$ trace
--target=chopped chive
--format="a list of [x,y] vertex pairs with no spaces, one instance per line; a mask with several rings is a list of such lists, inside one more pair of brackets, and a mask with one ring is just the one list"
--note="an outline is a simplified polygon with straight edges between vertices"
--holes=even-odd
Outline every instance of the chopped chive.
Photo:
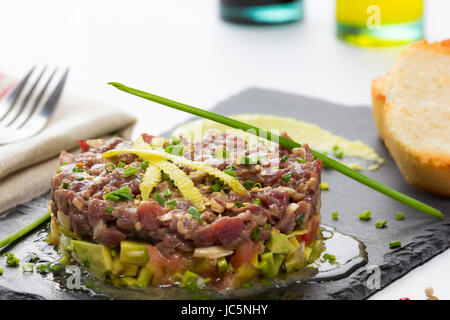
[[105,170],[109,173],[113,171],[114,171],[115,167],[113,163],[109,163],[105,164]]
[[250,157],[244,156],[243,156],[240,161],[240,164],[245,164],[243,165],[249,166],[251,165],[251,161]]
[[210,191],[213,192],[217,192],[221,190],[222,188],[221,184],[217,183],[214,184],[210,186]]
[[288,155],[285,155],[281,157],[280,161],[282,162],[286,162],[288,159]]
[[164,206],[165,202],[164,198],[159,194],[156,194],[155,196],[155,200],[162,206]]
[[76,177],[75,180],[80,181],[84,180],[85,178],[81,176],[80,177]]
[[175,155],[182,156],[184,153],[184,147],[181,145],[170,145],[166,147],[165,146],[164,151],[170,154]]
[[233,203],[237,206],[235,207],[241,208],[245,205],[240,201],[236,201]]
[[68,182],[63,182],[62,187],[64,189],[68,189],[70,185]]
[[303,163],[303,164],[307,162],[307,161],[299,157],[297,157],[296,160],[298,163]]
[[325,183],[321,183],[321,190],[329,190],[329,186],[328,183],[324,182]]
[[36,270],[38,273],[45,274],[50,272],[50,263],[46,263],[44,264],[40,264],[36,266]]
[[401,242],[397,240],[398,241],[391,241],[389,244],[389,246],[391,249],[401,247]]
[[177,137],[173,136],[172,138],[171,136],[172,143],[175,145],[181,144],[182,142],[182,140]]
[[78,167],[74,167],[72,170],[72,172],[83,172],[83,170],[82,169]]
[[255,185],[255,182],[249,179],[247,181],[246,179],[243,183],[243,185],[246,189],[250,189],[254,187],[253,186]]
[[203,223],[203,221],[200,217],[200,211],[196,208],[192,206],[188,209],[188,213],[190,213],[193,217],[195,219],[200,223]]
[[[235,128],[246,131],[252,129],[252,133],[259,137],[265,136],[268,141],[277,141],[279,145],[289,149],[301,147],[302,145],[292,140],[271,133],[253,126],[209,111],[194,107],[156,95],[126,86],[117,82],[111,82],[107,83],[118,89],[133,95],[179,110]],[[364,175],[357,171],[350,168],[346,165],[329,157],[322,153],[311,150],[313,156],[322,160],[324,165],[337,171],[389,197],[413,208],[438,218],[443,218],[442,212],[424,203],[406,195]]]
[[126,163],[125,163],[121,161],[119,161],[117,165],[118,168],[122,168],[126,166]]
[[324,259],[329,261],[330,262],[335,262],[336,258],[336,256],[326,253],[324,253],[323,256]]
[[136,284],[136,288],[143,288],[144,286],[143,282],[139,281],[137,281]]
[[168,200],[166,204],[167,206],[168,207],[172,209],[174,209],[176,206],[176,200],[174,199],[170,199],[172,200]]
[[93,282],[89,282],[85,284],[85,287],[90,288],[92,288],[94,284]]
[[136,167],[131,167],[124,170],[124,177],[127,178],[134,175],[138,172],[138,168]]
[[165,197],[170,197],[172,194],[170,189],[166,189],[163,194]]
[[338,220],[338,218],[339,212],[336,211],[332,213],[332,219],[334,220]]
[[368,210],[366,211],[365,211],[359,214],[359,219],[362,220],[366,221],[371,219],[371,212],[372,211]]
[[25,263],[22,265],[22,269],[24,273],[27,272],[33,272],[34,269],[34,265],[30,263]]
[[262,205],[262,203],[261,199],[257,198],[253,201],[253,204],[260,205]]
[[380,219],[382,220],[378,220],[375,224],[376,228],[384,228],[386,226],[387,222],[387,220]]
[[255,183],[254,187],[255,185],[255,187],[262,188],[262,184],[260,183]]
[[284,174],[281,176],[282,180],[285,180],[283,181],[288,182],[291,178],[293,174],[292,172],[287,172],[289,173]]
[[258,241],[260,238],[261,229],[259,227],[255,227],[252,232],[252,238],[254,241]]
[[113,207],[111,206],[107,206],[107,208],[105,210],[106,213],[112,213],[113,209]]
[[0,276],[3,275],[4,270],[2,269],[4,268],[0,268]]
[[231,176],[236,177],[236,172],[229,169],[225,169],[223,172]]
[[301,226],[303,223],[304,217],[304,213],[301,213],[295,220],[297,226]]
[[146,170],[149,166],[149,162],[146,160],[144,161],[140,164],[140,168],[144,170]]
[[335,145],[332,150],[334,155],[339,158],[342,158],[344,154],[343,155],[343,150],[337,145]]
[[116,202],[130,200],[134,198],[134,194],[133,194],[128,186],[126,186],[119,189],[109,193],[105,194],[104,198],[106,199],[104,200],[110,200]]
[[404,220],[405,217],[404,212],[396,212],[395,219],[398,220]]
[[14,253],[9,253],[4,255],[8,256],[7,257],[6,261],[6,265],[9,267],[18,267],[20,262],[20,259],[17,258]]
[[88,268],[90,264],[89,261],[90,260],[84,260],[83,262],[83,266],[86,268]]
[[35,253],[31,252],[25,259],[26,261],[34,263],[40,260],[39,259],[39,258]]
[[54,264],[56,265],[51,265],[50,267],[50,271],[53,272],[58,272],[62,270],[63,268],[63,266],[58,264]]

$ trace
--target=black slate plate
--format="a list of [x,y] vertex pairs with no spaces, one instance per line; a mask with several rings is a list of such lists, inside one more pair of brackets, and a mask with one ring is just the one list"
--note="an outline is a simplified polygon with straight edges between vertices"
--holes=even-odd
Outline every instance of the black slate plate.
[[[373,147],[386,161],[379,171],[365,172],[367,175],[409,195],[436,207],[444,212],[445,218],[440,220],[416,211],[394,201],[331,170],[324,170],[322,180],[330,184],[330,190],[322,193],[322,222],[344,233],[353,235],[366,245],[369,259],[368,264],[344,279],[326,282],[297,284],[271,291],[270,296],[266,293],[256,298],[311,299],[365,299],[377,290],[375,286],[379,275],[381,288],[450,247],[450,201],[424,193],[410,186],[405,182],[376,133],[370,109],[366,107],[358,107],[350,108],[323,101],[270,90],[249,89],[219,104],[213,111],[223,114],[248,113],[261,113],[292,117],[316,124],[349,139],[359,139]],[[41,282],[42,288],[30,278],[20,277],[8,280],[7,269],[5,275],[0,278],[0,298],[5,299],[15,298],[19,299],[28,298],[34,299],[42,297],[87,299],[95,297],[88,291],[79,291],[68,294],[56,280],[54,286],[50,286],[53,280]],[[48,196],[43,196],[11,210],[7,217],[0,218],[0,238],[42,213],[45,209]],[[366,222],[358,219],[358,213],[369,209],[372,211],[372,220]],[[374,223],[379,219],[388,219],[388,228],[376,229]],[[394,250],[388,249],[391,240],[400,240],[404,246]],[[406,215],[405,221],[395,221],[395,211],[404,211]],[[335,221],[330,218],[333,211],[339,211],[339,220]],[[14,251],[16,247],[12,246],[9,250]],[[31,235],[26,241],[36,236]],[[443,281],[450,281],[449,277]],[[23,243],[15,246],[24,246]]]

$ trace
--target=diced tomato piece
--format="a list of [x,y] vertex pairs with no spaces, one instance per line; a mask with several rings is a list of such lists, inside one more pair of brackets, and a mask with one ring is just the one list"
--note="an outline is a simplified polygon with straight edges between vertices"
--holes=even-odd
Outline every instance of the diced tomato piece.
[[255,252],[255,244],[252,240],[248,239],[245,239],[236,249],[236,250],[235,254],[231,257],[231,261],[232,265],[236,268],[245,264],[247,264],[251,262],[254,256]]
[[154,136],[144,133],[142,134],[141,135],[144,141],[145,142],[150,144],[152,140],[154,137]]
[[184,269],[184,264],[181,258],[180,254],[175,254],[170,257],[171,258],[166,258],[156,247],[151,245],[147,245],[148,250],[149,254],[149,259],[151,263],[157,267],[164,267],[169,270],[174,271],[180,271]]
[[88,143],[84,140],[78,140],[77,142],[80,147],[81,147],[82,151],[83,152],[87,152],[89,149],[90,148]]
[[306,245],[308,245],[312,243],[316,238],[320,225],[318,217],[314,217],[309,220],[307,227],[309,231],[305,234],[300,236],[300,240],[305,242]]

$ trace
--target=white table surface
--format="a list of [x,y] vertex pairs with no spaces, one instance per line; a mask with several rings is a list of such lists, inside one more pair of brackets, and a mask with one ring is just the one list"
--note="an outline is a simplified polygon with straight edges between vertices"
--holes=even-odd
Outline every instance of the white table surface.
[[[351,106],[370,105],[370,81],[376,76],[386,73],[390,68],[400,48],[366,49],[351,46],[336,40],[334,25],[334,0],[305,0],[305,18],[302,23],[271,27],[254,27],[235,25],[221,21],[218,16],[218,0],[190,0],[102,1],[16,0],[2,2],[0,13],[0,71],[20,77],[35,63],[70,67],[72,72],[65,92],[81,94],[109,103],[140,117],[135,132],[159,133],[187,118],[187,114],[162,107],[118,92],[105,84],[109,81],[117,81],[197,106],[209,108],[231,95],[251,86],[270,88],[311,96]],[[425,299],[424,288],[431,285],[440,299],[450,299],[450,276],[448,271],[450,264],[450,249],[414,270],[373,296],[372,299],[396,299],[406,296],[412,299]],[[450,0],[427,0],[426,4],[425,21],[426,39],[440,40],[450,36]]]

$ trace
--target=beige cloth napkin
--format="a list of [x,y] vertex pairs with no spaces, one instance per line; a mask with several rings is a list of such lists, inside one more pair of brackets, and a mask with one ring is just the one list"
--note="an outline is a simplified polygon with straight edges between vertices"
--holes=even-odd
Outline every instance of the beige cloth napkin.
[[[63,150],[77,152],[78,146],[77,141],[81,139],[87,139],[100,137],[112,134],[128,137],[136,120],[133,116],[111,107],[91,100],[75,96],[63,95],[60,100],[56,111],[45,129],[35,136],[9,145],[0,146],[0,215],[8,209],[25,202],[45,193],[49,190],[51,177],[57,171],[59,153]],[[0,94],[11,85],[11,78],[0,75]]]

